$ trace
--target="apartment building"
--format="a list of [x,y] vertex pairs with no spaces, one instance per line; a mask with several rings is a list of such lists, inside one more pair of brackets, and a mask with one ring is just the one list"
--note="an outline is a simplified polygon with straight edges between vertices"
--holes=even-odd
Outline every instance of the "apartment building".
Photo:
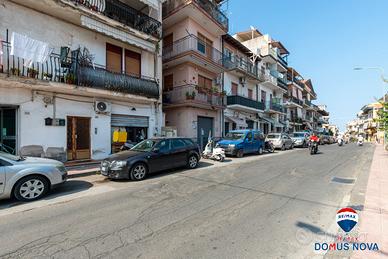
[[225,94],[222,89],[222,74],[225,69],[222,51],[222,36],[228,32],[228,18],[219,10],[219,1],[199,0],[168,0],[163,3],[163,94],[163,110],[165,114],[165,126],[176,128],[178,135],[197,139],[199,143],[206,144],[208,136],[221,137],[224,122],[222,114],[225,107]]
[[314,120],[314,115],[316,111],[315,110],[312,101],[316,100],[317,96],[314,90],[313,85],[311,79],[307,79],[309,80],[304,80],[302,81],[304,86],[303,91],[303,113],[302,118],[303,116],[303,125],[305,129],[316,130],[317,128],[317,124]]
[[287,108],[287,116],[289,123],[289,131],[293,132],[294,131],[300,131],[305,129],[303,124],[304,112],[305,114],[304,105],[303,92],[305,87],[304,80],[300,73],[293,68],[289,67],[287,72],[288,84],[288,90],[285,94],[285,105]]
[[263,114],[265,110],[265,103],[261,102],[259,97],[258,84],[264,80],[263,76],[259,72],[257,65],[261,59],[259,56],[255,56],[249,49],[240,42],[227,33],[223,38],[224,65],[226,69],[223,75],[224,89],[227,99],[227,108],[224,113],[225,122],[224,125],[224,131],[226,135],[230,130],[241,129],[259,129],[259,118],[258,114]]
[[264,113],[259,115],[259,128],[266,134],[270,132],[280,132],[284,131],[286,127],[285,112],[283,104],[283,95],[288,92],[287,83],[287,58],[289,54],[288,50],[284,47],[282,43],[273,39],[269,35],[265,35],[256,29],[246,31],[237,33],[234,37],[250,50],[255,55],[260,58],[257,65],[259,68],[259,77],[261,80],[258,85],[258,98],[264,105]]
[[94,1],[72,0],[48,0],[44,1],[26,0],[4,0],[0,6],[0,34],[1,42],[0,77],[0,110],[1,126],[0,143],[16,154],[24,146],[39,145],[45,149],[53,147],[65,150],[69,160],[101,159],[112,153],[125,141],[134,141],[159,134],[162,123],[160,88],[162,63],[158,45],[162,35],[161,24],[161,2],[157,0],[110,0]]

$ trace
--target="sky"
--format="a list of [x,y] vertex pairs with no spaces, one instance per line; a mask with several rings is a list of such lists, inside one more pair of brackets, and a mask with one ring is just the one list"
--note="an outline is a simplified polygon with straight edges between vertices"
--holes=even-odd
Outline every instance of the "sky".
[[265,0],[229,0],[229,5],[224,7],[229,18],[229,31],[232,35],[236,32],[248,30],[252,25],[264,34],[270,34],[272,38],[281,41],[290,53],[288,60],[289,66],[294,67],[306,79],[311,78],[318,97],[314,104],[326,104],[330,115],[330,123],[335,124],[343,131],[347,122],[355,118],[357,113],[363,105],[374,101],[383,96],[383,89],[388,90],[388,85],[384,85],[380,77],[380,73],[375,70],[368,70],[354,71],[353,67],[381,67],[385,69],[388,77],[388,0]]

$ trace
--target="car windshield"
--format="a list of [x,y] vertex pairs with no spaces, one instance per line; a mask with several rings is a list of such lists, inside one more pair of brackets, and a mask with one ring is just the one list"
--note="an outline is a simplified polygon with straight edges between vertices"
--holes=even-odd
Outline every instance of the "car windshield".
[[268,134],[267,137],[269,139],[276,139],[280,138],[280,134]]
[[156,145],[157,141],[153,140],[145,140],[132,147],[130,150],[134,151],[147,152],[151,151],[154,146]]
[[230,140],[234,140],[243,139],[245,137],[245,133],[241,132],[229,132],[225,137],[225,139]]
[[305,133],[294,133],[290,134],[290,137],[301,138],[305,136]]
[[24,158],[20,156],[16,156],[11,154],[0,151],[0,157],[2,157],[9,160],[16,161],[20,161],[24,159]]

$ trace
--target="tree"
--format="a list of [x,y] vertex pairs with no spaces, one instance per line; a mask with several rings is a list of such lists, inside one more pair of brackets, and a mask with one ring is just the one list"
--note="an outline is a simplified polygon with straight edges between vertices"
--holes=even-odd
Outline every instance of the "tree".
[[380,130],[383,130],[387,135],[388,131],[388,102],[380,102],[383,108],[382,109],[378,111],[378,118],[374,120],[376,121],[374,122],[378,122]]

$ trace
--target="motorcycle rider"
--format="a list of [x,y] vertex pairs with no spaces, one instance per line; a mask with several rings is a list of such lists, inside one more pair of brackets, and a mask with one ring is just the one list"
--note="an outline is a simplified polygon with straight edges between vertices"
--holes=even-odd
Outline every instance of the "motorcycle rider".
[[317,133],[313,132],[309,139],[311,141],[319,142],[319,137],[315,134]]
[[364,141],[364,137],[360,134],[358,137],[358,145],[362,145]]

